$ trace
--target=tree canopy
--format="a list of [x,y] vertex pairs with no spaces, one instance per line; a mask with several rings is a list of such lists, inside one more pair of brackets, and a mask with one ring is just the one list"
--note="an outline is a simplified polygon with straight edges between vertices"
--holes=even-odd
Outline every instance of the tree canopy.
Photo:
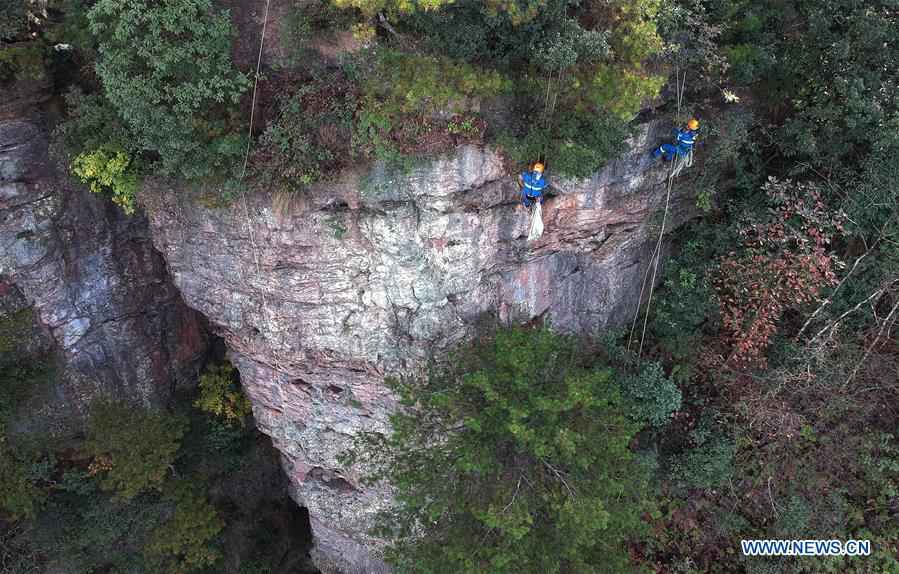
[[[97,470],[104,473],[102,484],[104,488],[116,491],[120,497],[127,499],[147,490],[160,488],[169,473],[186,429],[184,420],[161,413],[148,412],[122,403],[111,401],[100,401],[92,406],[88,429],[86,447],[89,453],[97,459]],[[127,420],[128,425],[121,424]]]
[[240,136],[231,133],[225,121],[213,111],[236,103],[248,84],[247,79],[233,68],[230,56],[232,29],[227,12],[216,12],[209,0],[98,0],[88,13],[91,31],[99,40],[96,70],[103,84],[105,98],[109,101],[134,139],[131,144],[138,151],[158,154],[162,173],[188,176],[209,175],[213,168],[227,169],[227,161],[236,162],[235,155],[240,148]]
[[576,341],[545,329],[500,331],[493,339],[454,355],[449,366],[434,368],[425,379],[393,381],[390,386],[400,395],[404,409],[391,418],[393,432],[389,437],[367,435],[354,456],[377,469],[371,479],[387,479],[396,490],[396,507],[383,519],[381,532],[394,542],[388,555],[400,572],[624,572],[630,568],[625,540],[641,531],[640,512],[646,508],[647,476],[628,447],[641,425],[635,421],[615,381],[615,371],[579,351]]

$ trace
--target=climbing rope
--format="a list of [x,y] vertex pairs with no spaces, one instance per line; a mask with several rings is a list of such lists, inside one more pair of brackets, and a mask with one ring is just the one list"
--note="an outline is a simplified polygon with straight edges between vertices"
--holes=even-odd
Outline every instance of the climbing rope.
[[[639,364],[642,354],[651,306],[661,253],[662,242],[670,206],[670,198],[674,180],[687,162],[692,166],[692,148],[687,157],[679,163],[680,158],[676,156],[670,167],[666,182],[666,196],[661,225],[657,241],[645,274],[628,342],[628,350],[630,350],[642,300],[650,267],[652,268],[652,275],[649,284],[649,292],[645,309],[639,348],[637,358]],[[682,81],[678,67],[676,69],[676,76],[677,104],[676,121],[679,122],[681,118],[681,107],[685,86],[686,72],[684,72]]]
[[543,123],[546,130],[539,159],[548,164],[547,147],[553,123],[554,111],[558,100],[559,90],[553,87],[561,84],[564,68],[560,65],[558,69],[557,77],[554,79],[554,73],[551,69],[547,75],[546,85],[547,84],[544,100]]
[[[558,98],[558,90],[553,89],[554,72],[551,69],[548,73],[546,81],[546,92],[544,98],[544,109],[541,119],[545,132],[540,153],[536,161],[547,163],[547,147],[553,122],[553,117],[555,108]],[[538,200],[532,210],[528,231],[527,241],[530,242],[540,238],[543,232],[542,209]],[[562,82],[563,68],[560,64],[558,71],[558,76],[555,80],[556,85]],[[526,193],[523,189],[521,193]]]
[[[241,188],[246,175],[253,137],[253,131],[255,115],[255,110],[264,44],[266,30],[270,4],[270,0],[266,0],[260,38],[251,104],[250,118],[245,156],[240,176],[237,183]],[[241,196],[245,219],[254,259],[257,275],[261,275],[261,268],[258,245],[256,242],[252,224],[249,214],[247,199],[247,190],[242,188]],[[261,288],[262,298],[262,316],[264,327],[269,328],[267,300],[265,290]],[[237,265],[238,271],[243,276],[241,266]]]
[[665,205],[663,213],[663,217],[655,250],[655,258],[653,266],[652,278],[649,283],[649,291],[642,330],[638,355],[638,364],[641,358],[650,311],[661,253],[662,242],[669,210],[671,192],[674,179],[672,175],[674,166],[672,164],[672,169],[667,180]]

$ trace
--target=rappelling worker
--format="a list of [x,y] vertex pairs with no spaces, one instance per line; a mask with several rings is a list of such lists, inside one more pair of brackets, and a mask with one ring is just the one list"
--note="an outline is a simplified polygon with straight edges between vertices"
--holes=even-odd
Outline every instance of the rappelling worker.
[[684,157],[690,154],[696,141],[699,127],[699,122],[695,117],[688,121],[686,129],[680,128],[674,130],[675,143],[665,143],[653,150],[652,155],[655,158],[662,156],[665,161],[671,161],[675,156]]
[[531,170],[524,172],[519,176],[519,180],[522,186],[522,202],[525,207],[530,207],[535,201],[544,202],[544,197],[543,192],[547,185],[544,175],[544,163],[537,162],[533,166]]

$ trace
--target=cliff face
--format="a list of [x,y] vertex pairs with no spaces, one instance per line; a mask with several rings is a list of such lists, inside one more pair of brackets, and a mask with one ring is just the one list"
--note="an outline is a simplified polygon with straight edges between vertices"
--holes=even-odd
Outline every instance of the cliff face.
[[[543,318],[562,331],[591,332],[627,322],[637,306],[641,285],[655,241],[665,196],[665,169],[652,166],[646,152],[657,139],[656,126],[647,125],[626,145],[627,153],[589,181],[553,181],[555,193],[544,206],[545,235],[538,241],[527,244],[528,212],[518,205],[514,179],[505,175],[500,157],[488,150],[470,147],[401,175],[378,165],[370,173],[351,175],[285,203],[254,195],[243,197],[227,208],[207,208],[161,181],[147,187],[144,197],[156,247],[164,254],[171,274],[189,306],[203,313],[225,340],[251,399],[258,427],[271,436],[281,455],[297,503],[308,507],[316,541],[315,558],[323,571],[376,572],[387,570],[377,558],[377,542],[365,534],[373,515],[387,502],[387,492],[360,486],[358,469],[341,467],[336,458],[360,430],[384,430],[394,402],[382,383],[385,375],[413,370],[469,337],[481,321],[520,322]],[[691,216],[690,199],[672,197],[671,227]]]
[[20,421],[20,429],[62,431],[80,418],[91,400],[102,394],[151,405],[167,400],[175,383],[193,374],[205,351],[207,335],[202,317],[185,305],[167,275],[165,263],[150,241],[145,217],[125,217],[109,202],[72,185],[59,175],[49,158],[46,122],[37,105],[47,86],[36,86],[32,92],[21,90],[0,106],[0,288],[20,292],[52,341],[61,369],[46,395],[35,399],[36,408]]

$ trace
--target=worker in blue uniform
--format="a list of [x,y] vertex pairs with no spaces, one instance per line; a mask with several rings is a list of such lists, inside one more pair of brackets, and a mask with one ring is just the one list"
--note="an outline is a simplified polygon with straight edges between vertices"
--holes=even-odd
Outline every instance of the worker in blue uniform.
[[535,201],[544,202],[544,197],[543,192],[547,185],[546,179],[544,176],[544,164],[538,162],[534,164],[532,169],[521,174],[519,180],[522,185],[522,202],[525,207],[530,207]]
[[698,136],[699,122],[695,117],[687,122],[687,129],[680,128],[674,129],[675,143],[665,143],[653,150],[652,154],[654,158],[663,157],[664,161],[669,161],[675,157],[685,157],[691,152]]

